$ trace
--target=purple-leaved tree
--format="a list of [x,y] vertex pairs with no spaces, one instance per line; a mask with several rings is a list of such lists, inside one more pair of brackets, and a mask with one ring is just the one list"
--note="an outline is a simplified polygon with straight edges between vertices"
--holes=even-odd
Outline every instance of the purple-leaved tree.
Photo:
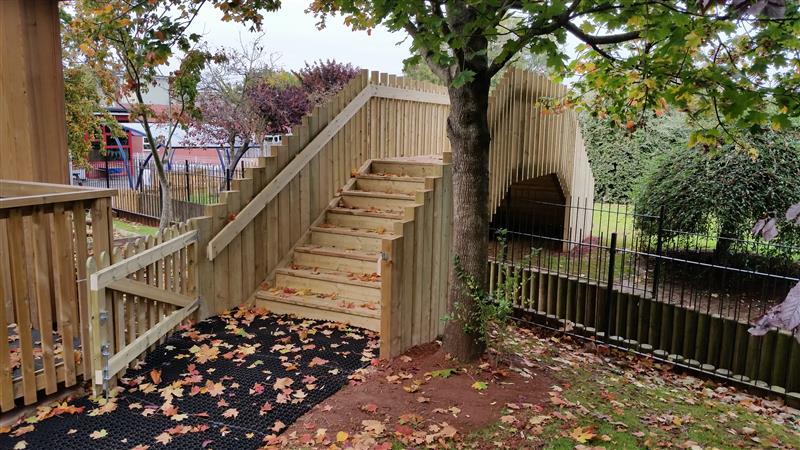
[[334,60],[328,60],[324,62],[320,60],[310,65],[306,63],[304,68],[294,73],[300,81],[301,85],[308,95],[309,99],[313,105],[319,105],[323,103],[330,97],[335,94],[340,90],[353,78],[358,75],[359,69],[348,63],[340,63]]
[[292,126],[300,123],[304,115],[309,111],[311,104],[306,93],[301,87],[295,86],[279,87],[265,81],[253,86],[246,94],[255,118],[259,122],[259,126],[269,134],[282,134],[290,132]]

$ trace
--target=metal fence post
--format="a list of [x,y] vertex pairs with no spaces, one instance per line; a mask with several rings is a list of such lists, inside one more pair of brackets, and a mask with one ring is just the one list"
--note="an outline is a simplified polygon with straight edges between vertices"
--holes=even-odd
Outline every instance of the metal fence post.
[[226,177],[226,190],[229,191],[230,191],[231,171],[228,167],[226,170],[225,179]]
[[608,271],[608,275],[606,293],[606,322],[605,337],[607,342],[610,342],[611,335],[612,313],[612,303],[614,290],[613,289],[615,273],[615,257],[617,249],[617,234],[612,232],[609,250]]
[[653,299],[657,299],[657,291],[660,278],[660,265],[662,253],[663,241],[663,231],[665,216],[665,209],[663,205],[661,205],[658,221],[657,239],[656,248],[656,258],[653,275],[653,280],[652,293]]
[[186,192],[186,200],[187,202],[191,202],[190,178],[189,175],[189,167],[188,160],[185,160],[185,170]]
[[108,154],[108,150],[106,150],[104,158],[105,167],[106,181],[106,187],[110,189],[110,178],[109,165]]

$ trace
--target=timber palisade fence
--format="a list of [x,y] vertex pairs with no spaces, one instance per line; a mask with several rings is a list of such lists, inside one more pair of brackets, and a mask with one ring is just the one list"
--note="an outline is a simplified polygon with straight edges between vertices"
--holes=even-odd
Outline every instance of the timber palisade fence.
[[[513,214],[504,210],[493,218],[492,237],[497,239],[490,257],[490,286],[506,288],[519,317],[545,327],[590,339],[712,375],[740,382],[781,395],[793,406],[800,404],[800,343],[796,338],[800,330],[772,330],[764,336],[749,335],[748,328],[771,307],[781,302],[798,280],[800,249],[752,240],[732,240],[723,244],[727,249],[727,256],[714,255],[721,237],[716,234],[688,233],[667,228],[664,209],[656,214],[640,214],[622,205],[593,204],[576,200],[572,205],[526,200],[541,211],[570,209],[573,217],[583,210],[584,222],[569,224],[579,228],[566,230],[546,220],[547,215]],[[645,234],[640,228],[652,230]]]
[[[73,179],[73,184],[95,187],[116,189],[118,193],[112,200],[112,208],[120,217],[152,225],[157,225],[162,211],[161,184],[157,176],[154,161],[136,158],[130,161],[114,160],[106,160],[92,163],[91,169],[84,171],[84,176],[78,180]],[[165,166],[172,196],[173,210],[173,218],[176,223],[205,215],[205,205],[219,202],[219,193],[231,189],[231,180],[244,178],[244,171],[250,160],[243,160],[234,168],[225,169],[219,164],[201,163],[185,160],[168,162]]]

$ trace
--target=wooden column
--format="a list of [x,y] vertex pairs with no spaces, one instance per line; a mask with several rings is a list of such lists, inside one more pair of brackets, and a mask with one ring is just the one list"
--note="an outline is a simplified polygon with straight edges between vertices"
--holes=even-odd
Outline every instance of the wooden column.
[[0,178],[64,184],[69,182],[64,103],[64,95],[58,5],[57,0],[2,0],[0,4],[0,97]]

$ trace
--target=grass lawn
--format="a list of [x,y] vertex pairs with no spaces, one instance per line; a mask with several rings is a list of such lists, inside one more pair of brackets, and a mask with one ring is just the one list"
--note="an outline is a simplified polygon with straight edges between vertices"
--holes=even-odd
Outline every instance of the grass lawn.
[[125,234],[139,235],[143,235],[147,236],[154,235],[158,232],[158,228],[118,219],[113,220],[113,228]]
[[581,344],[555,337],[546,339],[524,329],[509,340],[514,353],[535,359],[549,368],[556,382],[550,387],[548,405],[542,409],[535,408],[505,411],[513,418],[503,418],[492,426],[469,435],[465,441],[467,448],[525,448],[524,440],[533,448],[558,449],[583,449],[606,448],[623,449],[654,448],[723,449],[732,448],[800,448],[800,412],[784,406],[782,400],[768,400],[714,382],[672,372],[668,367],[626,354],[590,351]]
[[[623,247],[622,236],[626,236],[625,248],[633,248],[641,239],[639,231],[634,227],[634,209],[632,205],[628,205],[612,203],[595,203],[592,218],[592,236],[603,237],[603,244],[607,246],[610,242],[610,234],[616,232],[618,236],[618,247]],[[696,250],[712,250],[716,247],[717,241],[716,237],[692,236],[689,239],[689,247]],[[650,245],[655,250],[655,237]],[[714,230],[715,224],[708,228]],[[640,244],[646,246],[646,242]],[[656,218],[650,219],[655,222]]]

